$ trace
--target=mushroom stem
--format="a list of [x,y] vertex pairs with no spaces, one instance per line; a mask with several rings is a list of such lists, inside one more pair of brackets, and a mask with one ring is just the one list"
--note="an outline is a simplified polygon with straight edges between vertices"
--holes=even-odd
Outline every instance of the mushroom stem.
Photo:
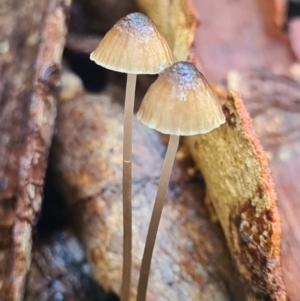
[[123,235],[123,269],[122,276],[121,297],[121,301],[128,301],[130,293],[131,272],[132,254],[132,216],[131,193],[132,171],[132,164],[131,160],[132,154],[132,124],[134,104],[136,80],[137,74],[127,74],[126,95],[125,99],[124,118],[123,150]]
[[171,135],[169,139],[168,147],[163,165],[159,184],[152,214],[148,231],[141,267],[140,275],[137,292],[137,301],[145,301],[149,276],[151,261],[155,242],[158,228],[163,208],[165,198],[175,157],[176,153],[179,143],[179,136],[175,135]]

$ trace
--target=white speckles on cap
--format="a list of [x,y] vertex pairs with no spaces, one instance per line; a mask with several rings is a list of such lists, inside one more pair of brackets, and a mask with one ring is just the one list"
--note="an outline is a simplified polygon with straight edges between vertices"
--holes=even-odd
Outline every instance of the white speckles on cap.
[[193,135],[206,133],[216,128],[225,122],[225,117],[218,101],[202,73],[197,70],[191,63],[185,62],[177,62],[160,73],[158,78],[151,86],[145,96],[137,115],[138,119],[144,124],[165,134],[180,135]]
[[137,40],[138,42],[143,43],[149,41],[151,35],[155,33],[155,26],[153,22],[147,17],[144,15],[140,13],[131,13],[116,23],[115,26],[121,33],[124,33],[133,36],[138,39]]
[[167,81],[174,82],[176,81],[176,84],[185,89],[191,89],[199,85],[199,79],[202,79],[201,73],[196,69],[196,67],[191,64],[187,62],[178,62],[162,71],[160,75],[160,76],[164,77]]
[[135,74],[156,74],[160,72],[165,68],[171,65],[174,61],[172,53],[164,37],[159,32],[154,23],[146,16],[140,13],[132,13],[123,18],[115,24],[111,30],[106,34],[89,58],[94,61],[99,65],[108,69],[120,72]]
[[196,68],[196,67],[189,63],[185,62],[179,62],[174,64],[166,69],[160,73],[160,76],[173,85],[172,94],[180,100],[185,101],[187,100],[187,95],[189,91],[198,89],[202,85],[206,85],[206,81],[203,76]]

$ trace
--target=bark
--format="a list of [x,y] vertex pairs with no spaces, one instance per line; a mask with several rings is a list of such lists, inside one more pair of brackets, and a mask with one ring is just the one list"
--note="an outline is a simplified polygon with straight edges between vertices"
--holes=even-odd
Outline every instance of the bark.
[[25,278],[30,262],[32,227],[41,204],[43,181],[56,111],[56,82],[64,41],[66,12],[67,2],[52,0],[48,2],[30,0],[25,2],[23,1],[1,2],[1,14],[0,31],[2,35],[0,68],[1,72],[0,87],[0,233],[0,300],[11,301],[22,299]]
[[300,285],[298,280],[300,276],[300,270],[299,265],[295,264],[300,259],[300,246],[299,242],[296,238],[300,226],[298,217],[299,213],[298,204],[299,200],[300,190],[298,183],[298,176],[300,168],[300,145],[299,141],[300,133],[300,83],[283,76],[273,74],[269,72],[256,71],[246,74],[236,74],[237,80],[234,85],[236,90],[237,83],[245,99],[245,103],[249,111],[252,118],[254,127],[258,134],[269,159],[278,197],[279,211],[282,223],[282,250],[281,255],[287,294],[291,300],[297,300],[299,295]]
[[194,158],[204,177],[208,190],[208,195],[214,206],[226,237],[228,246],[239,271],[246,295],[246,300],[286,300],[286,295],[281,266],[280,255],[281,229],[277,205],[277,199],[266,156],[253,129],[250,118],[244,106],[240,94],[233,93],[228,95],[223,108],[226,118],[226,123],[208,134],[185,138]]
[[[123,109],[116,101],[122,102],[124,94],[114,85],[99,95],[86,95],[70,101],[60,102],[59,109],[57,131],[53,148],[52,165],[55,170],[57,182],[72,211],[74,223],[83,243],[96,280],[107,289],[119,293],[121,281],[122,246],[122,188],[121,184],[122,170],[122,131]],[[187,154],[181,150],[173,170],[169,193],[166,201],[155,248],[147,300],[233,300],[238,293],[239,289],[226,245],[219,225],[211,223],[204,205],[204,184],[198,174],[193,172],[193,164]],[[136,288],[144,244],[164,154],[165,146],[161,143],[157,134],[134,120],[133,153],[133,264],[132,301],[136,293]]]

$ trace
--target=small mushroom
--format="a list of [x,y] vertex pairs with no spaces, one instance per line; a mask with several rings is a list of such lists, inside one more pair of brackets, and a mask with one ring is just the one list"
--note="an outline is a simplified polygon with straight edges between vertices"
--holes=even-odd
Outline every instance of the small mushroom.
[[137,301],[145,301],[152,255],[160,219],[175,156],[179,142],[179,136],[184,136],[200,134],[204,134],[213,130],[225,122],[225,118],[220,105],[202,73],[197,70],[191,63],[185,62],[177,62],[160,73],[158,78],[150,87],[144,98],[140,108],[137,114],[138,119],[147,126],[170,136],[165,159],[163,165],[160,180],[148,231],[142,262],[137,295]]
[[127,301],[129,298],[130,289],[131,269],[132,229],[131,197],[132,165],[131,161],[132,151],[132,121],[136,80],[137,74],[157,74],[174,62],[172,53],[165,39],[159,32],[155,24],[147,17],[140,13],[132,13],[123,18],[116,23],[110,31],[106,34],[97,47],[91,54],[90,59],[99,65],[108,69],[129,74],[127,78],[124,117],[123,156],[123,212],[124,234],[123,270],[121,294],[121,301]]

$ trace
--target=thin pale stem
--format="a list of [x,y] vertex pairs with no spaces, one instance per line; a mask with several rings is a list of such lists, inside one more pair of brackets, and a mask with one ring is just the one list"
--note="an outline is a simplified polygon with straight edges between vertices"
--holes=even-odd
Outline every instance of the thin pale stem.
[[121,297],[121,301],[128,301],[130,294],[131,275],[132,255],[132,209],[131,200],[132,164],[131,160],[132,154],[132,124],[134,104],[136,80],[136,74],[128,74],[127,77],[126,91],[124,115],[124,124],[123,147],[123,235],[123,271],[122,276]]
[[140,275],[138,286],[137,297],[137,301],[145,301],[150,270],[152,256],[157,233],[158,228],[163,208],[165,198],[175,157],[179,142],[179,136],[171,135],[170,137],[166,155],[163,165],[160,180],[151,218],[148,232],[146,240],[145,248],[142,260]]

